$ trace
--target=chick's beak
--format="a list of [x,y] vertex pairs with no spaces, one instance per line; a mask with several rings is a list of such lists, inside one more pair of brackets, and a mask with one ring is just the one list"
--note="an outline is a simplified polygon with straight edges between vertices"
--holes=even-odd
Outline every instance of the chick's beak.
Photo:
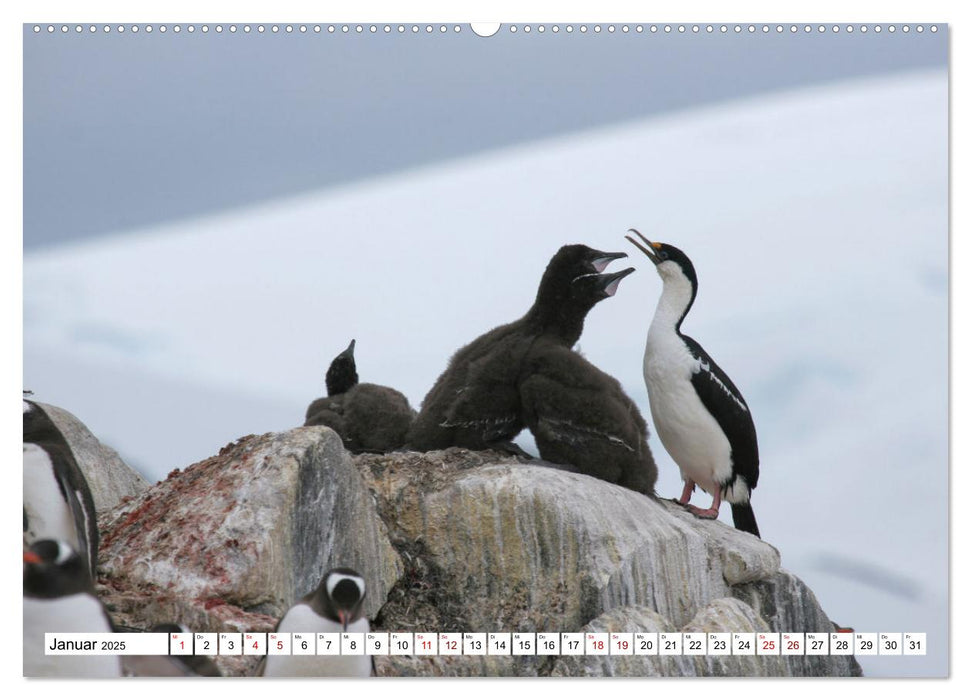
[[597,273],[603,272],[604,269],[613,261],[617,259],[627,257],[627,254],[622,252],[610,252],[594,251],[594,257],[590,260],[590,264]]
[[605,295],[609,297],[615,294],[621,280],[628,275],[634,272],[635,268],[632,267],[613,273],[599,275],[601,282],[603,291]]

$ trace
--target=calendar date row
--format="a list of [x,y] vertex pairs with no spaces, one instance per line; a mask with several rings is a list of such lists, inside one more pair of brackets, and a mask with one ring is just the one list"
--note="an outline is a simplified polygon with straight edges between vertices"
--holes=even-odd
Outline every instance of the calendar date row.
[[45,653],[49,655],[75,654],[104,655],[116,654],[161,655],[355,655],[464,656],[657,655],[926,655],[926,633],[749,633],[660,632],[514,633],[379,632],[357,633],[255,633],[173,633],[115,634],[51,633],[45,634]]

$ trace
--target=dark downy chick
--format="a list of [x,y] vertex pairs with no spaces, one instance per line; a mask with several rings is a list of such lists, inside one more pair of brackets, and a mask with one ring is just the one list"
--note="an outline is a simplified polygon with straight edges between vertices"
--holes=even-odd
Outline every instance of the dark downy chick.
[[354,354],[355,340],[352,340],[347,348],[331,361],[325,380],[329,397],[318,399],[311,403],[306,412],[305,426],[324,425],[333,429],[341,438],[345,448],[355,453],[368,452],[385,453],[401,448],[404,444],[415,413],[402,393],[389,387],[367,383],[359,383]]
[[[648,445],[646,424],[635,404],[625,393],[617,380],[597,368],[578,353],[544,335],[530,349],[524,361],[520,389],[525,421],[534,436],[542,458],[553,463],[572,466],[579,472],[652,496],[657,478],[657,469]],[[615,293],[621,279],[632,272],[632,267],[617,273],[588,275],[574,281],[572,288],[573,302],[569,305],[576,315]]]
[[572,347],[581,335],[585,316],[593,304],[583,307],[583,301],[574,296],[571,289],[573,282],[584,275],[601,273],[611,261],[627,254],[603,252],[578,244],[561,247],[550,261],[542,277],[533,305],[522,318],[489,331],[458,350],[425,398],[408,437],[408,445],[415,450],[429,450],[457,446],[473,449],[498,449],[522,453],[511,441],[525,426],[519,392],[519,385],[523,362],[533,343],[543,335],[551,342],[566,348]]

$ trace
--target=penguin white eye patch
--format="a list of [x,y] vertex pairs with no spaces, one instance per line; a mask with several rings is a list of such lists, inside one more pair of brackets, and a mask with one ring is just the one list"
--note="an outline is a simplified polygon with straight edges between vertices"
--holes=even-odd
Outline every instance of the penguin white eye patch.
[[365,592],[365,581],[360,577],[347,574],[333,574],[328,577],[326,584],[326,589],[329,597],[333,595],[333,591],[340,582],[344,580],[349,580],[355,583],[363,599]]
[[58,551],[55,564],[60,565],[64,563],[74,555],[73,549],[66,543],[62,542],[58,542]]

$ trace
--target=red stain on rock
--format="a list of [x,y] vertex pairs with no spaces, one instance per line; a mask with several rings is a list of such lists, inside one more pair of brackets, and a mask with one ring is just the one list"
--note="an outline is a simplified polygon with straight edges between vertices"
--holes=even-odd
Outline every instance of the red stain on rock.
[[[134,498],[130,498],[102,519],[102,560],[109,575],[121,581],[105,580],[105,585],[131,594],[151,588],[152,584],[139,579],[147,573],[143,563],[145,552],[151,552],[150,560],[159,561],[165,560],[190,576],[203,576],[207,581],[195,591],[206,596],[206,608],[226,605],[225,598],[215,596],[231,596],[242,565],[241,556],[250,557],[250,565],[259,560],[259,544],[237,539],[234,532],[223,530],[228,516],[237,506],[238,495],[255,468],[254,453],[275,436],[247,436],[222,448],[218,456],[207,458],[182,470],[174,469],[165,479]],[[228,615],[251,615],[241,610]]]

